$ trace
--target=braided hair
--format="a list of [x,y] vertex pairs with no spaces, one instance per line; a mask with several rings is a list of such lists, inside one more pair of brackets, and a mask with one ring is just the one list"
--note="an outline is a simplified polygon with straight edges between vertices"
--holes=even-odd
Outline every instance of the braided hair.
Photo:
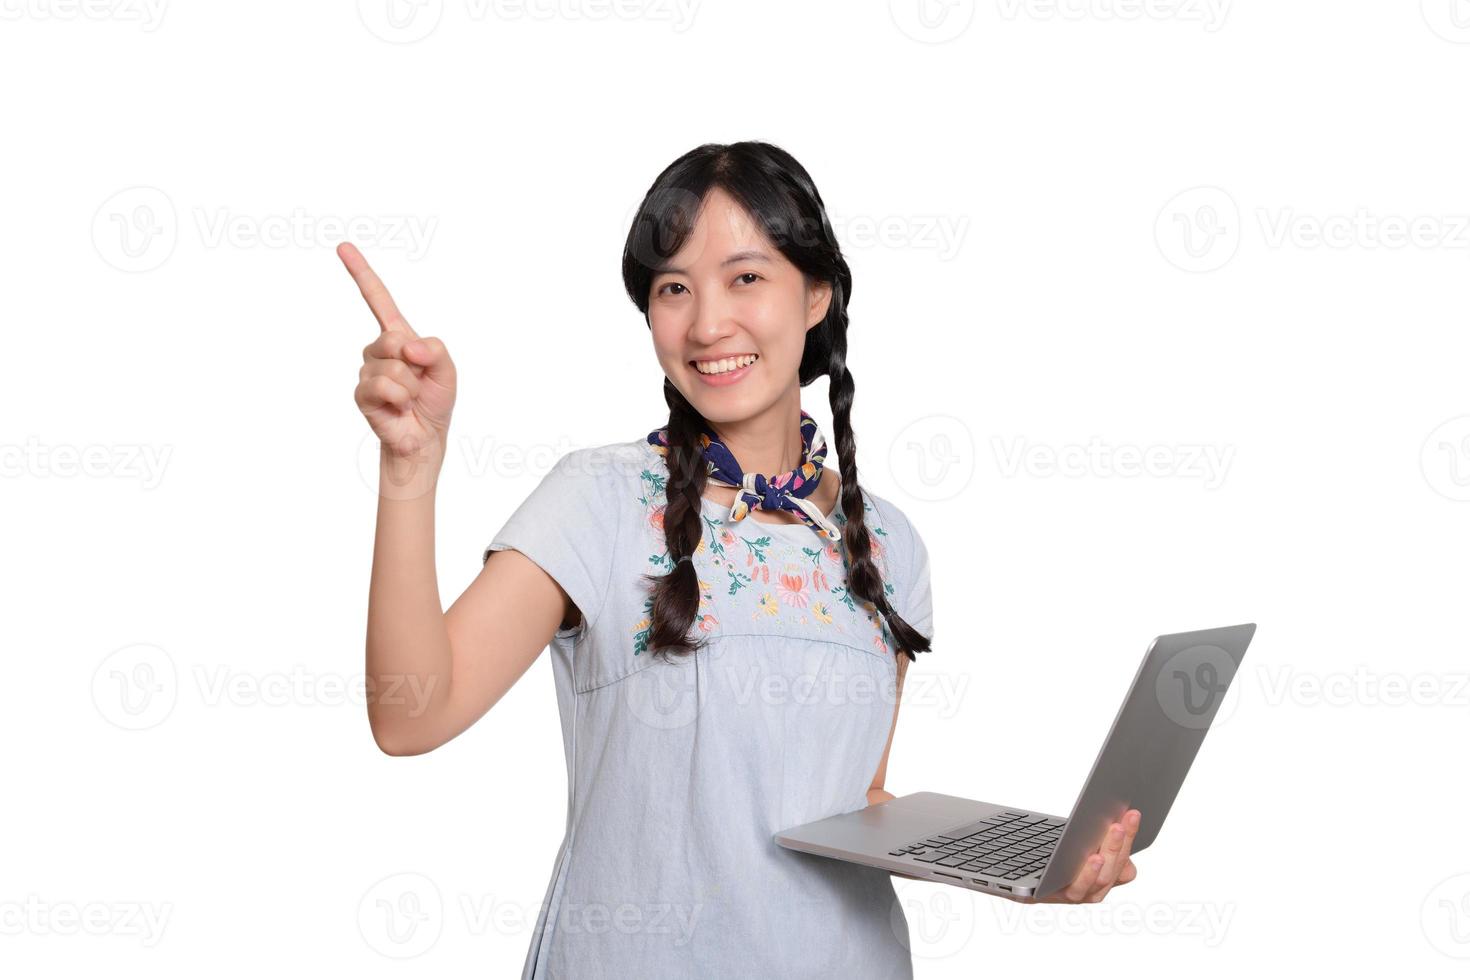
[[[686,242],[707,193],[719,187],[752,216],[767,237],[803,274],[808,283],[831,283],[832,294],[825,319],[807,331],[797,379],[803,388],[825,374],[828,378],[844,522],[842,538],[849,591],[881,613],[900,651],[914,661],[916,652],[930,651],[930,640],[902,619],[887,598],[881,573],[874,560],[857,469],[851,414],[855,385],[846,363],[847,306],[852,290],[851,276],[816,187],[805,169],[787,152],[767,142],[747,141],[728,144],[703,144],[675,160],[655,179],[634,217],[623,253],[622,271],[626,291],[649,324],[650,288],[660,266]],[[707,421],[666,376],[663,391],[669,410],[666,460],[669,474],[662,525],[672,570],[662,575],[646,574],[652,600],[648,647],[663,657],[690,654],[700,648],[688,635],[698,615],[699,581],[691,556],[703,537],[701,506],[708,475],[699,437]]]

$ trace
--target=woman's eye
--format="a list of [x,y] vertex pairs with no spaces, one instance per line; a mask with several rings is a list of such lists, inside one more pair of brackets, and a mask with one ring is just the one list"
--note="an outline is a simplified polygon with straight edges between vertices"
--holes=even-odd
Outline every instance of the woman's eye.
[[747,276],[753,277],[754,279],[758,279],[761,277],[757,274],[752,272],[748,272],[740,275],[736,279],[743,279]]
[[662,294],[664,290],[673,287],[684,288],[682,284],[677,282],[666,284],[658,289],[658,294]]

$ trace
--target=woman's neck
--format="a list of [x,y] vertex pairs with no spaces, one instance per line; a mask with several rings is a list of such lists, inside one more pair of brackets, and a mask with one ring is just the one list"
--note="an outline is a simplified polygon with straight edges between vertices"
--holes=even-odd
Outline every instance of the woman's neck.
[[760,415],[730,423],[711,423],[711,427],[740,466],[742,472],[773,476],[791,471],[801,463],[803,447],[799,396],[778,403]]

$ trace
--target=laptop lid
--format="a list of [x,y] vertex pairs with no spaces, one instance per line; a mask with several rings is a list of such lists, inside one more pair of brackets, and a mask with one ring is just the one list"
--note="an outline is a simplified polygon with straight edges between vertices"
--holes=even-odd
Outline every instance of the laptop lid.
[[1138,808],[1142,818],[1130,852],[1139,853],[1154,841],[1210,725],[1220,711],[1233,678],[1255,631],[1255,623],[1158,636],[1150,645],[1082,789],[1035,892],[1038,899],[1071,883],[1089,856],[1095,852],[1110,825],[1131,808]]

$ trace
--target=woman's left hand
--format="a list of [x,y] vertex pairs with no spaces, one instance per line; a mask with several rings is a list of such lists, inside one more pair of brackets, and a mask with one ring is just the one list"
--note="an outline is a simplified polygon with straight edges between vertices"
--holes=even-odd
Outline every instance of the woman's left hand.
[[1041,899],[1031,897],[1011,899],[1025,904],[1042,903],[1079,904],[1100,902],[1114,886],[1128,883],[1136,878],[1137,870],[1130,857],[1130,850],[1141,820],[1141,813],[1136,809],[1131,809],[1124,814],[1121,824],[1113,824],[1098,852],[1091,857],[1071,884]]

